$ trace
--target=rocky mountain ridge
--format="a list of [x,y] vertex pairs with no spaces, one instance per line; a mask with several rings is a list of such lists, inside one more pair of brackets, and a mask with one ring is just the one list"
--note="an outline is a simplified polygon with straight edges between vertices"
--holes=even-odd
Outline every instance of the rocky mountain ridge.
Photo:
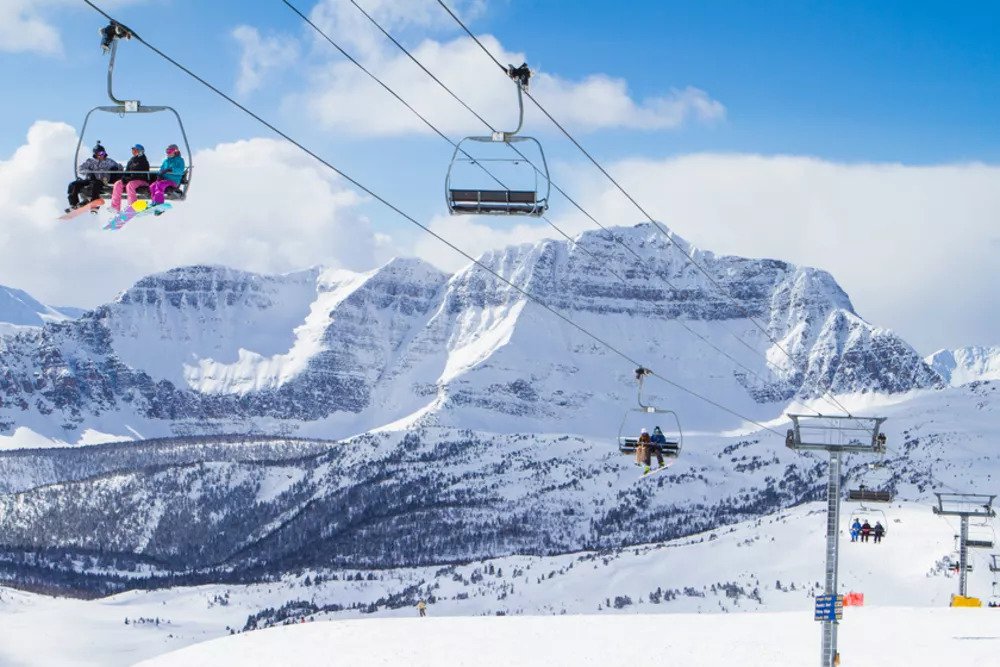
[[[337,438],[389,424],[415,423],[508,432],[564,431],[592,433],[606,432],[608,420],[634,399],[630,363],[474,264],[450,277],[415,259],[400,259],[365,274],[316,269],[280,276],[265,276],[219,267],[185,267],[144,278],[113,301],[76,319],[0,338],[0,436],[22,427],[57,441],[77,442],[87,430],[123,438],[209,433],[256,432]],[[480,259],[486,266],[620,351],[680,385],[724,403],[751,419],[773,419],[792,398],[806,399],[828,391],[840,394],[891,394],[944,386],[942,379],[897,335],[864,322],[830,274],[777,261],[715,256],[641,225],[581,235],[575,243],[548,241],[488,253]],[[660,384],[649,397],[683,411],[695,425],[708,429],[738,427],[741,421],[685,393]],[[688,256],[704,268],[711,280],[694,267]]]

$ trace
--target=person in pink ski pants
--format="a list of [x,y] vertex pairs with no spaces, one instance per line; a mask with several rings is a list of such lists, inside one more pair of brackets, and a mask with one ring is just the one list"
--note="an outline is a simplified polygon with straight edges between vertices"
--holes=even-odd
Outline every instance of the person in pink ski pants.
[[128,206],[131,206],[138,198],[137,191],[138,187],[148,187],[149,162],[144,153],[144,147],[140,144],[135,144],[132,148],[132,156],[127,165],[122,178],[114,184],[111,200],[111,208],[116,211],[120,211],[123,191],[127,193]]
[[157,175],[157,180],[150,185],[151,198],[153,205],[164,204],[166,189],[179,187],[185,171],[185,163],[176,144],[171,144],[166,148],[167,157],[163,162]]

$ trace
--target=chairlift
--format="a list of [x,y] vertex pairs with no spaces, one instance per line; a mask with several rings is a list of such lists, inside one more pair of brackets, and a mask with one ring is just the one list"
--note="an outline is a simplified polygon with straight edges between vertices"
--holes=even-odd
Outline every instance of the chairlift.
[[[528,89],[528,82],[532,73],[526,63],[519,67],[509,66],[507,73],[517,86],[519,110],[519,121],[515,131],[496,131],[490,136],[472,136],[464,138],[457,144],[448,169],[445,186],[446,202],[451,214],[515,215],[539,217],[547,210],[551,186],[546,159],[540,143],[533,137],[516,135],[522,129],[524,115],[523,92]],[[480,181],[489,176],[497,187],[478,187],[475,180]],[[499,178],[487,170],[487,166],[502,172]],[[512,149],[518,156],[510,158],[508,149]],[[530,153],[536,160],[529,160],[525,153]]]
[[859,484],[858,488],[848,490],[848,502],[858,502],[858,507],[851,513],[850,520],[848,525],[852,525],[856,519],[862,523],[870,517],[874,517],[876,522],[868,521],[874,529],[874,522],[881,523],[883,530],[883,537],[889,534],[889,521],[885,511],[868,505],[865,503],[891,503],[893,496],[889,490],[879,491],[870,489],[864,484]]
[[[124,118],[131,114],[145,114],[167,112],[172,113],[177,123],[185,149],[185,170],[178,187],[168,189],[165,194],[166,200],[185,200],[192,178],[193,158],[190,146],[180,115],[172,107],[144,105],[138,100],[124,100],[116,98],[113,91],[113,77],[118,43],[120,39],[131,39],[134,33],[124,25],[113,21],[100,31],[102,38],[101,47],[103,52],[110,53],[107,81],[107,93],[114,106],[96,106],[86,114],[80,133],[73,164],[75,180],[87,175],[81,173],[79,169],[82,147],[91,116],[95,111],[117,115]],[[135,172],[133,176],[147,180],[158,172],[153,168],[150,172]],[[149,199],[149,188],[138,188],[137,193],[140,199]],[[111,194],[112,185],[106,184],[103,196]]]
[[967,548],[988,549],[992,549],[996,541],[996,532],[994,528],[987,523],[970,525],[968,535],[966,541]]
[[622,454],[634,454],[638,445],[639,435],[633,430],[629,429],[629,419],[636,413],[641,413],[645,415],[669,415],[666,429],[662,424],[658,424],[663,432],[666,442],[660,445],[660,450],[663,456],[671,461],[667,465],[674,463],[679,456],[683,446],[683,435],[680,421],[676,412],[644,404],[642,397],[643,380],[646,375],[651,374],[651,370],[640,367],[635,371],[638,388],[637,402],[639,407],[629,409],[625,412],[619,429],[617,442],[619,450]]

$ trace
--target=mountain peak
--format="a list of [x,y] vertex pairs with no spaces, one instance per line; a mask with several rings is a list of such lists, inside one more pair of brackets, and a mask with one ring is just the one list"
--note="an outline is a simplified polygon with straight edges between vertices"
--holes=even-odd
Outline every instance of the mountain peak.
[[68,307],[65,312],[57,308],[43,304],[23,290],[0,285],[0,334],[9,333],[14,333],[25,328],[36,328],[41,327],[50,322],[58,322],[76,318],[79,311]]
[[942,349],[927,357],[925,361],[952,386],[957,386],[977,381],[992,380],[1000,380],[1000,347],[972,346],[952,350]]

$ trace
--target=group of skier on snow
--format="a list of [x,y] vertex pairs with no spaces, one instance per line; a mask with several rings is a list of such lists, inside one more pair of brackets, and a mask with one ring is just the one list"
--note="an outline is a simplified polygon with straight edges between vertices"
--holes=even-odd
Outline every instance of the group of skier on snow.
[[885,527],[877,520],[874,527],[865,518],[863,524],[859,519],[855,518],[850,528],[850,532],[851,542],[858,542],[856,541],[868,542],[870,537],[874,535],[874,543],[880,543],[885,533]]
[[166,149],[166,157],[157,172],[152,172],[143,145],[137,143],[131,147],[132,156],[123,171],[122,165],[108,156],[104,147],[99,143],[93,147],[93,155],[80,165],[79,172],[84,177],[71,182],[67,188],[68,212],[82,205],[80,198],[81,193],[88,196],[87,202],[99,199],[106,184],[113,184],[111,206],[114,211],[120,211],[122,196],[125,192],[129,207],[138,199],[138,188],[148,187],[153,205],[164,204],[166,190],[180,187],[185,171],[185,164],[177,144],[170,144]]

